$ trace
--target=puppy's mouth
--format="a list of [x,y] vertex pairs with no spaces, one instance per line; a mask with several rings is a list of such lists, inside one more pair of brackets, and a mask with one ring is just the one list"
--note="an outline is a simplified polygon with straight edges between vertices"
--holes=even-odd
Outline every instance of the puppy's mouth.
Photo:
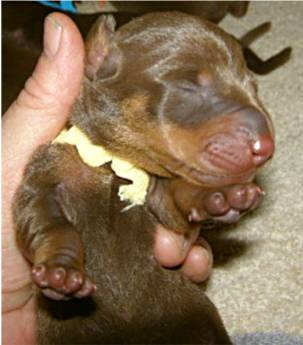
[[169,164],[169,170],[175,174],[180,175],[194,183],[202,185],[215,186],[221,186],[240,183],[246,183],[252,181],[258,169],[262,167],[272,156],[274,151],[274,142],[271,133],[267,132],[255,134],[244,127],[238,126],[235,130],[221,133],[215,133],[204,140],[198,141],[199,145],[189,144],[184,141],[180,142],[175,146],[176,150]]
[[243,106],[239,108],[225,109],[222,115],[212,118],[190,128],[185,128],[176,125],[169,122],[161,124],[162,131],[169,157],[166,166],[170,172],[183,177],[197,184],[212,186],[221,186],[225,185],[250,182],[254,178],[256,171],[264,165],[273,155],[275,147],[272,128],[266,114],[251,106]]
[[255,178],[256,170],[251,171],[238,174],[230,174],[221,172],[213,171],[205,171],[201,169],[197,168],[185,163],[178,161],[176,161],[173,168],[170,167],[171,172],[177,175],[181,176],[190,182],[200,185],[206,185],[210,187],[219,187],[234,184],[251,182]]

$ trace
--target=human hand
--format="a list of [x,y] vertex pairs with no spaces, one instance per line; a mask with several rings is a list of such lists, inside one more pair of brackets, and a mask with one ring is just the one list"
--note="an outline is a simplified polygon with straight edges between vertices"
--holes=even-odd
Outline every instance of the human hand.
[[2,255],[3,259],[2,300],[3,344],[10,345],[25,345],[36,344],[36,333],[35,306],[32,296],[30,272],[29,266],[16,246],[11,215],[11,205],[13,196],[22,178],[24,168],[30,157],[37,147],[53,139],[62,128],[69,116],[70,108],[79,92],[84,68],[84,48],[82,38],[78,30],[69,18],[64,15],[58,13],[50,15],[45,21],[44,34],[44,50],[31,77],[27,81],[25,86],[14,103],[9,108],[3,118],[2,135],[2,199],[3,203],[2,226]]
[[[24,169],[30,157],[37,147],[53,139],[64,126],[68,118],[71,106],[79,93],[84,69],[84,45],[79,31],[70,19],[63,14],[53,13],[45,19],[44,36],[44,49],[34,71],[16,100],[10,107],[3,118],[2,147],[2,192],[3,209],[2,222],[2,254],[3,260],[2,299],[3,345],[31,345],[36,343],[36,317],[34,300],[32,296],[30,268],[17,247],[15,241],[11,212],[11,205],[13,196],[18,186],[21,182]],[[209,274],[212,264],[212,256],[209,246],[203,241],[202,246],[193,245],[198,235],[198,231],[189,239],[185,240],[183,236],[166,229],[159,225],[156,230],[155,241],[155,257],[163,267],[173,267],[181,264],[183,272],[194,281],[204,281]]]
[[199,236],[199,228],[192,232],[189,237],[184,237],[184,234],[178,233],[174,231],[167,229],[160,225],[158,225],[156,229],[155,245],[154,250],[155,256],[157,260],[163,267],[172,268],[180,265],[182,272],[190,279],[194,282],[199,283],[205,281],[210,275],[213,263],[213,256],[211,248],[204,238]]

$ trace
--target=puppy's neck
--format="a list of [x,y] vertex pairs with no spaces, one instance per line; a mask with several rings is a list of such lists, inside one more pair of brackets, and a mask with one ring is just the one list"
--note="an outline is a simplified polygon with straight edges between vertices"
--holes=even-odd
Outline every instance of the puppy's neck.
[[67,130],[65,129],[57,136],[53,142],[55,145],[56,143],[69,144],[75,146],[83,162],[92,167],[98,167],[111,162],[111,167],[116,175],[131,182],[131,184],[121,185],[118,192],[121,201],[125,201],[129,204],[121,211],[126,211],[134,206],[143,205],[145,202],[146,197],[150,180],[149,175],[143,170],[138,168],[131,163],[116,156],[99,145],[94,145],[85,133],[80,128],[73,126]]
[[153,136],[157,133],[156,124],[152,123],[146,118],[145,109],[142,99],[137,95],[130,96],[117,94],[114,86],[99,82],[94,83],[89,81],[84,82],[80,97],[74,105],[70,123],[80,128],[90,139],[96,145],[101,145],[107,150],[124,159],[153,175],[164,177],[171,177],[172,175],[158,160],[153,147],[149,146],[148,142],[148,138]]

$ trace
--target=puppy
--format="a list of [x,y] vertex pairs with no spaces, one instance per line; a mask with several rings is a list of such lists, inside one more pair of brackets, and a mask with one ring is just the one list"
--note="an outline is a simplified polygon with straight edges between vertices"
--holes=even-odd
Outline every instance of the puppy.
[[[3,57],[3,84],[7,85],[2,90],[2,108],[4,113],[16,98],[28,77],[32,72],[41,52],[43,25],[44,18],[51,12],[52,8],[44,6],[36,2],[3,2],[3,31],[2,35]],[[114,5],[116,9],[115,16],[118,26],[126,23],[141,13],[159,10],[177,10],[192,14],[196,14],[205,19],[218,23],[228,14],[238,17],[245,16],[250,2],[244,1],[226,1],[222,2],[214,1],[177,1],[139,2],[115,1]],[[287,62],[291,55],[291,48],[287,47],[275,55],[264,61],[249,47],[251,43],[270,29],[271,23],[267,22],[246,33],[239,41],[242,46],[248,67],[257,74],[265,74],[269,73]],[[93,23],[97,18],[97,14],[85,15],[68,15],[76,22],[81,32],[85,36]],[[99,2],[88,2],[75,4],[85,12],[93,12],[100,9]],[[105,7],[100,6],[104,12],[109,5],[108,11],[112,11],[111,3],[107,2]]]
[[14,216],[18,245],[33,267],[32,273],[39,303],[39,344],[159,344],[229,344],[230,340],[216,309],[200,288],[189,281],[176,270],[171,271],[161,268],[153,258],[153,231],[155,223],[159,222],[166,226],[189,234],[202,222],[209,219],[225,223],[235,222],[245,213],[258,205],[263,191],[252,182],[258,169],[274,154],[274,142],[270,118],[257,96],[256,83],[251,73],[246,67],[241,48],[236,40],[214,25],[197,17],[176,12],[148,14],[132,21],[115,32],[115,22],[111,16],[101,17],[93,27],[87,39],[86,77],[78,100],[74,107],[68,127],[77,128],[94,147],[102,147],[116,157],[124,159],[149,174],[149,182],[144,204],[131,207],[119,197],[121,187],[127,186],[130,182],[114,174],[112,165],[92,166],[84,161],[77,146],[57,141],[40,147],[32,157],[14,201]]

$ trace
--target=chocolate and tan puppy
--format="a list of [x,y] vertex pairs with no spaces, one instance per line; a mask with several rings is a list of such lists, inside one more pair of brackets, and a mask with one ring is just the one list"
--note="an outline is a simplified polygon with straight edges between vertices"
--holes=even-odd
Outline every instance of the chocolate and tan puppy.
[[40,147],[34,155],[25,172],[24,179],[15,197],[14,212],[18,243],[25,256],[33,265],[32,273],[39,301],[39,344],[164,344],[226,344],[230,341],[216,309],[199,287],[182,276],[180,272],[165,270],[157,264],[153,256],[153,231],[155,221],[171,228],[189,233],[202,221],[209,219],[229,223],[237,221],[245,212],[257,206],[262,190],[252,182],[257,171],[273,154],[274,146],[271,123],[267,113],[258,98],[254,78],[246,66],[239,43],[216,26],[197,17],[176,12],[149,14],[134,20],[116,31],[113,17],[100,17],[88,36],[86,74],[81,94],[74,108],[69,125],[77,126],[97,145],[101,145],[117,156],[125,159],[148,172],[151,178],[145,204],[121,213],[126,204],[118,198],[118,188],[130,182],[115,176],[109,165],[92,167],[84,163],[73,145],[54,143]]
[[[2,110],[5,112],[21,90],[26,80],[31,73],[41,53],[43,24],[44,19],[53,9],[42,5],[35,1],[4,1],[2,7],[3,14],[2,37],[3,56],[2,63],[2,82],[5,86],[2,90]],[[176,10],[197,15],[204,19],[217,23],[221,21],[228,14],[238,17],[242,17],[247,13],[249,1],[114,1],[113,8],[110,1],[105,3],[88,1],[76,4],[87,10],[83,11],[91,13],[98,11],[115,11],[115,18],[119,27],[140,14],[157,11],[165,11]],[[238,40],[242,47],[248,68],[258,74],[268,74],[288,61],[291,55],[291,47],[286,48],[264,61],[249,47],[252,42],[270,30],[271,24],[267,22],[251,30]],[[97,20],[97,14],[83,15],[68,14],[79,27],[81,32],[85,37],[91,25]]]

